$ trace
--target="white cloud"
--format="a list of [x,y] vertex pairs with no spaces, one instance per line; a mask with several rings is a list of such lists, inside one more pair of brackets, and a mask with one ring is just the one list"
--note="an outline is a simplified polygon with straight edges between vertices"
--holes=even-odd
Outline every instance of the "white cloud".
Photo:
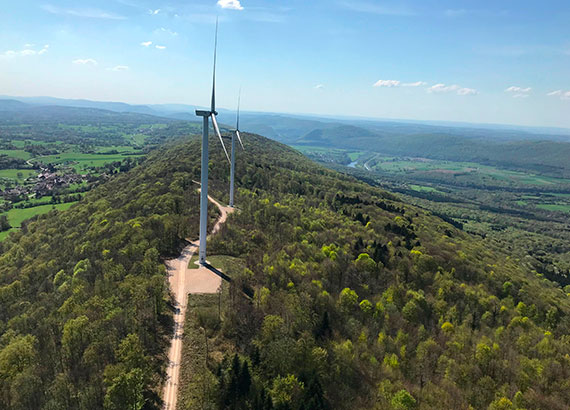
[[570,91],[557,90],[555,91],[554,91],[547,93],[547,96],[553,96],[558,97],[563,100],[570,100]]
[[141,42],[140,45],[146,47],[148,47],[154,43],[151,41],[147,41],[145,42]]
[[97,60],[95,60],[91,58],[79,58],[77,59],[72,61],[73,64],[78,65],[97,65]]
[[427,83],[422,81],[416,81],[418,82],[404,83],[400,84],[405,87],[416,87],[423,86],[427,85]]
[[218,0],[217,5],[225,9],[242,10],[244,9],[240,2],[240,0]]
[[478,91],[474,89],[470,88],[461,88],[457,90],[457,94],[460,95],[474,95],[478,94]]
[[166,49],[166,46],[160,45],[156,45],[156,47],[155,45],[156,49],[162,50]]
[[379,80],[372,86],[375,87],[396,87],[400,85],[400,81],[396,80]]
[[98,64],[96,60],[89,58],[85,59],[77,59],[72,61],[73,64],[78,65],[96,65]]
[[93,8],[63,8],[51,5],[45,5],[41,7],[43,10],[52,14],[64,15],[68,15],[77,17],[90,18],[103,19],[122,20],[126,19],[126,17],[112,13]]
[[117,65],[117,66],[110,68],[107,69],[110,71],[117,71],[115,72],[124,71],[128,71],[129,69],[129,67],[124,65]]
[[324,89],[324,85],[322,84],[318,84],[313,88],[319,90],[320,90]]
[[9,50],[4,52],[0,54],[0,58],[7,59],[18,57],[26,57],[46,54],[49,48],[49,45],[45,45],[42,49],[38,50],[32,49],[30,44],[26,44],[24,49],[19,51]]
[[156,10],[150,9],[149,12],[150,15],[158,15],[161,11],[161,9],[154,9]]
[[155,31],[155,32],[159,32],[168,34],[172,36],[178,36],[178,33],[169,29],[162,27],[161,28]]
[[528,93],[533,89],[530,87],[524,88],[517,86],[511,86],[505,90],[505,92],[510,93],[520,94],[521,93]]
[[428,88],[428,92],[433,93],[446,93],[455,91],[459,89],[459,86],[455,85],[446,86],[446,85],[442,83],[438,83]]
[[446,85],[442,83],[439,83],[432,86],[427,89],[428,93],[455,93],[461,96],[474,95],[479,94],[477,90],[471,88],[461,87],[455,84],[453,85]]

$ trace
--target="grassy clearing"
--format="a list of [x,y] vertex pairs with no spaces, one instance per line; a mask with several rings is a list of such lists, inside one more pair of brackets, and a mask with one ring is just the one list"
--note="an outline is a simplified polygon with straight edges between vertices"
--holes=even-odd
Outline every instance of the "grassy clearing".
[[27,160],[31,158],[31,154],[29,152],[22,150],[0,150],[0,154],[2,154],[12,158]]
[[10,224],[13,228],[17,228],[21,227],[22,222],[33,217],[34,216],[50,212],[52,210],[65,210],[72,206],[76,202],[70,202],[70,203],[50,205],[43,205],[24,209],[20,209],[14,208],[2,214],[2,215],[6,215]]
[[414,191],[421,192],[442,192],[430,186],[426,186],[414,185],[413,184],[408,186]]
[[188,269],[198,269],[199,266],[197,264],[199,258],[199,254],[197,253],[198,252],[194,253],[190,260],[188,264]]
[[130,146],[126,146],[120,145],[122,146],[103,146],[97,147],[95,148],[95,152],[99,155],[113,151],[117,151],[119,154],[123,154],[138,153],[139,151],[140,150],[136,147]]
[[[40,157],[37,159],[44,163],[63,164],[71,165],[78,172],[90,167],[101,167],[112,162],[119,162],[128,157],[137,157],[142,155],[106,154],[88,154],[72,152],[68,152],[57,155],[53,155]],[[113,148],[107,147],[107,151]]]
[[[224,312],[229,303],[229,283],[222,281],[222,294],[211,294],[189,295],[184,332],[180,379],[180,385],[178,401],[178,409],[215,409],[217,401],[218,382],[213,373],[225,355],[232,354],[233,346],[224,339],[223,332]],[[241,259],[223,255],[208,256],[208,261],[214,266],[230,276],[234,275],[243,271],[245,264]],[[190,262],[191,267],[198,256],[194,255]]]
[[[227,343],[223,336],[224,308],[229,302],[229,284],[223,281],[221,294],[188,295],[188,307],[184,330],[178,402],[178,409],[216,409],[218,386],[218,382],[213,373],[225,355],[230,354],[234,349],[231,343]],[[219,262],[227,257],[218,257]]]
[[[229,256],[223,255],[215,255],[213,256],[208,256],[207,260],[211,265],[225,273],[231,276],[232,274],[241,273],[245,267],[245,265],[241,259]],[[188,269],[197,269],[198,267],[197,263],[199,256],[196,252],[191,258],[188,265]]]
[[538,207],[536,208],[542,209],[547,211],[562,212],[570,213],[570,205],[562,204],[540,204],[536,206]]
[[37,171],[29,169],[2,169],[0,172],[0,178],[7,178],[15,180],[23,181],[25,179],[29,177],[35,177],[38,173]]

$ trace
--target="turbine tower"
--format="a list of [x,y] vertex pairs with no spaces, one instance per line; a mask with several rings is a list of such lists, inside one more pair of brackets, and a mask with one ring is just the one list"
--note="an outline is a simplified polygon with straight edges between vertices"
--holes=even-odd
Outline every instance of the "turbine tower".
[[238,98],[237,116],[236,125],[236,129],[232,132],[231,143],[231,157],[230,180],[230,198],[229,205],[232,209],[234,206],[234,193],[235,171],[235,167],[236,145],[235,141],[236,136],[242,148],[244,148],[240,135],[239,130],[240,104],[241,96],[241,89]]
[[214,54],[213,75],[213,83],[212,90],[211,107],[209,111],[203,110],[196,110],[196,115],[203,118],[203,131],[202,140],[201,163],[201,180],[200,203],[200,220],[199,243],[199,262],[202,266],[206,264],[206,248],[207,228],[208,188],[208,171],[209,155],[208,148],[209,126],[209,119],[211,118],[213,127],[215,132],[218,136],[221,143],[227,159],[229,163],[230,161],[228,153],[222,139],[216,118],[215,95],[216,66],[217,50],[218,26],[218,21],[216,21],[216,28]]

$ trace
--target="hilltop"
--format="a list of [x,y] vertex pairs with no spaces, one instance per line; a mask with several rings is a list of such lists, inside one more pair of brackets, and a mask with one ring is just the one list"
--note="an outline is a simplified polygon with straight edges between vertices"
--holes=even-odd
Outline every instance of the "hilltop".
[[[525,408],[564,409],[569,405],[570,304],[567,294],[549,281],[521,267],[520,262],[422,209],[403,203],[397,196],[316,164],[282,144],[251,134],[243,135],[247,151],[238,153],[237,174],[239,212],[232,215],[210,245],[211,253],[232,261],[226,272],[234,279],[224,300],[221,324],[206,318],[201,322],[216,350],[209,351],[207,368],[199,368],[193,382],[209,384],[195,397],[192,383],[181,387],[188,407],[197,400],[211,408],[384,408]],[[152,151],[140,165],[91,190],[71,209],[38,217],[0,243],[0,403],[2,408],[81,409],[159,408],[158,388],[163,381],[167,337],[173,326],[163,260],[177,254],[185,239],[197,237],[198,194],[192,181],[199,178],[200,140],[187,137]],[[218,144],[211,142],[211,195],[226,202],[228,169]]]

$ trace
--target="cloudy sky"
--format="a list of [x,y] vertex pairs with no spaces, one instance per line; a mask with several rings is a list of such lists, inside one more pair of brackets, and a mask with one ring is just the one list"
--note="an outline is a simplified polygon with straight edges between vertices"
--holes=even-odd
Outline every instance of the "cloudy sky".
[[50,96],[136,103],[179,103],[208,105],[215,17],[220,18],[218,89],[219,106],[234,109],[239,87],[243,87],[243,107],[248,110],[426,120],[440,120],[570,127],[570,3],[565,0],[538,1],[522,0],[386,0],[202,0],[198,1],[128,0],[30,0],[4,2],[0,14],[0,94],[16,96]]

